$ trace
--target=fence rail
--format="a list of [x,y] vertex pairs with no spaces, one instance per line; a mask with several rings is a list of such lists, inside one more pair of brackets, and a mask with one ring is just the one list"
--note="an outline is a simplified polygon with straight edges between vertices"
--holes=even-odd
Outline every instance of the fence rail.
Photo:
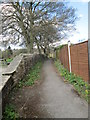
[[[71,60],[71,71],[77,75],[81,76],[85,81],[88,81],[89,79],[89,74],[88,69],[89,71],[88,66],[88,41],[85,42],[73,45],[70,46]],[[69,59],[68,50],[68,46],[67,45],[63,47],[59,52],[59,56],[58,56],[61,62],[64,66],[66,68],[70,71],[69,64]]]

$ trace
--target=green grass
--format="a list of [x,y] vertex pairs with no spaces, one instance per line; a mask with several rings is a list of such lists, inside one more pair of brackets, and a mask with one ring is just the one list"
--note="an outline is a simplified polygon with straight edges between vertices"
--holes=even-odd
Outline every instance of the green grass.
[[65,78],[65,80],[70,82],[78,92],[81,96],[82,97],[84,97],[89,103],[90,101],[90,85],[86,82],[80,77],[75,75],[74,73],[70,73],[68,70],[63,67],[63,64],[62,66],[59,60],[57,60],[56,62],[55,60],[55,65],[60,73],[61,76]]
[[14,106],[11,104],[10,104],[5,107],[4,117],[3,115],[3,120],[18,120],[19,116],[16,112],[15,110],[15,106]]
[[2,60],[0,66],[7,66],[7,63],[9,63],[14,59],[10,58],[7,58],[5,62],[5,58],[3,62]]
[[40,61],[37,63],[31,68],[29,74],[28,72],[28,76],[27,74],[26,77],[22,80],[19,82],[18,86],[19,88],[23,86],[32,86],[35,82],[35,81],[40,79],[40,75],[42,64],[42,62]]
[[9,63],[14,59],[11,58],[6,59],[7,62]]

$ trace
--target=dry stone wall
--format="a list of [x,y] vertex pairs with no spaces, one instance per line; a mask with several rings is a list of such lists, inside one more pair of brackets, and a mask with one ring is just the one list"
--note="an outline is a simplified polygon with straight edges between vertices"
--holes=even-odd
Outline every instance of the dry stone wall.
[[20,54],[20,55],[15,57],[14,59],[7,68],[5,72],[4,72],[2,77],[2,81],[4,81],[5,78],[5,81],[3,85],[1,90],[2,94],[2,106],[4,111],[5,106],[8,101],[8,96],[13,87],[17,84],[18,84],[19,81],[24,78],[25,75],[27,74],[31,67],[33,67],[34,64],[39,61],[39,60],[44,58],[44,55],[34,54]]

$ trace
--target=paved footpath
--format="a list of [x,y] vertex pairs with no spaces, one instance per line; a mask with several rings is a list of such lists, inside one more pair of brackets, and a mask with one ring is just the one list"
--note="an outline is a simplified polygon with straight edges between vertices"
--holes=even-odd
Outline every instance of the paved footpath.
[[53,66],[51,61],[49,60],[48,60],[44,63],[42,73],[43,78],[42,82],[38,85],[37,85],[30,89],[31,88],[27,88],[27,91],[23,89],[23,91],[19,94],[23,95],[22,94],[24,95],[24,100],[26,98],[25,102],[23,99],[23,98],[19,98],[18,101],[19,102],[22,100],[23,107],[21,109],[18,104],[19,110],[19,114],[20,112],[21,116],[26,117],[46,118],[87,118],[88,116],[88,105],[85,100],[84,100],[77,95],[74,91],[72,86],[69,84],[64,82],[56,72],[54,66]]

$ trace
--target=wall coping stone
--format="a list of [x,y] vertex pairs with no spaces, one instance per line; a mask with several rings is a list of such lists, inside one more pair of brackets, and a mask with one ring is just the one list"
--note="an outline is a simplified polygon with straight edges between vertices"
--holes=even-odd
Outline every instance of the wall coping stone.
[[2,76],[2,81],[3,79],[2,84],[2,86],[4,86],[8,80],[9,80],[11,76]]
[[4,72],[4,73],[1,74],[4,75],[9,75],[13,74],[16,70],[21,61],[23,57],[22,55],[17,55],[19,56],[16,56],[10,64],[9,66],[8,64],[8,66]]
[[0,90],[1,92],[3,88],[6,83],[10,78],[12,76],[2,76],[2,83],[0,85]]

